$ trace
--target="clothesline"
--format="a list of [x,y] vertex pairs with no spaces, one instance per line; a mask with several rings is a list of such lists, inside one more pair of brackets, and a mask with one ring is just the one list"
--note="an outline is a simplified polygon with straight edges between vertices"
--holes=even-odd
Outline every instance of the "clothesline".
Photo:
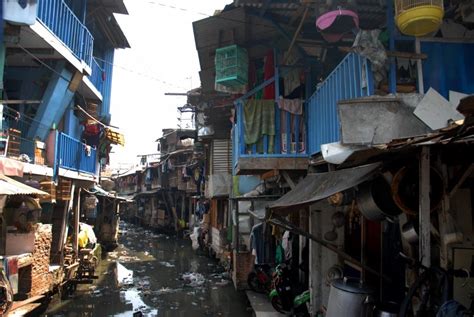
[[94,121],[105,128],[113,128],[117,129],[119,128],[114,126],[108,125],[107,125],[98,120],[91,115],[84,109],[78,105],[76,105],[76,108],[81,111],[90,119]]

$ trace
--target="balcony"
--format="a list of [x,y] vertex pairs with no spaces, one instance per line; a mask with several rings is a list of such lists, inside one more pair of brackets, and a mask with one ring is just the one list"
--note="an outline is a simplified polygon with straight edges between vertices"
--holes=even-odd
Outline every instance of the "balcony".
[[321,152],[321,144],[336,142],[340,140],[340,122],[338,117],[337,106],[338,101],[343,100],[370,96],[374,94],[374,84],[370,64],[367,59],[355,53],[349,53],[320,85],[312,96],[307,100],[308,128],[308,153],[312,155]]
[[104,78],[103,77],[104,71],[96,59],[97,58],[93,58],[92,61],[92,73],[90,77],[89,78],[92,83],[97,90],[101,93],[103,92]]
[[92,69],[93,36],[81,21],[76,16],[73,11],[69,8],[63,0],[42,0],[38,2],[38,17],[39,21],[61,40],[64,45],[68,47],[71,52],[80,60],[84,61]]
[[96,174],[97,154],[97,150],[61,132],[56,131],[55,155],[54,160],[54,171],[57,171],[58,168],[62,168],[70,170],[94,175]]
[[[262,135],[258,143],[250,144],[246,144],[246,125],[248,127],[244,112],[244,101],[239,101],[236,105],[237,116],[238,120],[233,129],[233,160],[234,172],[237,174],[255,174],[275,169],[284,170],[304,170],[307,168],[308,160],[306,136],[306,121],[304,113],[301,115],[292,114],[286,111],[281,110],[276,103],[273,103],[274,110],[268,112],[271,114],[274,113],[274,117],[269,120],[274,122],[274,136],[266,135]],[[268,106],[272,106],[270,101],[266,100]]]

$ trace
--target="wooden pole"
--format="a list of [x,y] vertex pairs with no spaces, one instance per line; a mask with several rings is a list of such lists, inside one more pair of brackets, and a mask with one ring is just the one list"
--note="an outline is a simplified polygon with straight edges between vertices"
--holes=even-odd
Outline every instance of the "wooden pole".
[[239,234],[240,236],[239,229],[239,202],[234,200],[235,206],[235,210],[234,208],[236,223],[234,227],[234,247],[236,252],[238,252],[240,248],[240,243]]
[[361,216],[360,219],[361,240],[360,254],[361,258],[361,265],[362,263],[361,270],[361,280],[365,282],[366,278],[366,271],[364,267],[366,263],[366,235],[367,228],[366,221],[365,217]]
[[303,14],[303,16],[294,34],[287,52],[285,58],[283,62],[285,65],[290,55],[292,49],[303,25],[306,18],[307,14],[309,10],[309,6],[306,6],[306,8]]
[[[80,228],[79,224],[80,218],[80,197],[82,189],[83,188],[79,188],[78,192],[77,201],[76,207],[74,215],[74,223],[73,225],[74,229],[73,236],[73,248],[76,258],[78,258],[79,254],[78,236]],[[72,196],[71,199],[73,198]]]
[[[422,63],[421,59],[417,59],[417,70],[418,88],[418,92],[422,94],[424,94],[424,87],[423,76]],[[416,54],[420,54],[421,52],[420,41],[418,37],[415,40],[415,50]]]
[[419,259],[422,264],[427,267],[430,267],[431,263],[431,258],[430,249],[431,245],[430,236],[431,232],[430,209],[430,199],[429,195],[430,191],[430,148],[424,145],[421,149],[419,164],[419,230],[420,234],[419,245]]

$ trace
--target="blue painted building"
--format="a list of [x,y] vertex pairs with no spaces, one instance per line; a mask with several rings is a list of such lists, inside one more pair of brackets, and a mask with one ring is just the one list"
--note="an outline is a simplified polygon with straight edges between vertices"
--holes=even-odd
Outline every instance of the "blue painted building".
[[[255,224],[271,224],[291,232],[298,242],[293,244],[293,261],[309,266],[309,270],[295,268],[293,274],[301,285],[311,290],[312,315],[318,315],[327,308],[330,285],[325,277],[342,268],[341,273],[375,285],[380,299],[401,302],[406,286],[414,282],[404,278],[409,269],[396,259],[393,242],[406,242],[398,231],[408,219],[416,220],[420,231],[430,237],[430,223],[442,231],[446,224],[442,218],[439,223],[431,223],[429,203],[422,209],[417,187],[412,192],[416,207],[408,212],[401,202],[398,184],[403,168],[414,168],[411,186],[429,183],[419,170],[431,161],[432,169],[441,170],[446,188],[452,188],[460,180],[452,175],[457,169],[465,170],[472,158],[472,124],[456,110],[462,97],[474,94],[472,1],[412,1],[410,5],[428,4],[439,12],[438,20],[430,31],[416,37],[401,32],[410,32],[401,22],[406,1],[377,1],[373,0],[329,1],[235,0],[216,15],[194,22],[193,27],[201,69],[201,103],[196,107],[205,114],[197,129],[211,133],[201,135],[200,140],[212,151],[214,139],[230,139],[232,143],[233,190],[229,196],[233,239],[233,278],[236,288],[245,288],[251,263],[275,261],[275,247],[281,240],[281,234],[260,236],[266,246],[264,254],[258,255],[250,240]],[[349,186],[357,177],[351,174],[359,167],[372,162],[380,163],[386,178],[376,190],[385,191],[384,201],[396,200],[397,224],[393,226],[364,213],[363,184],[375,185],[363,177]],[[424,261],[431,257],[433,265],[439,261],[444,268],[452,268],[453,263],[445,257],[456,250],[441,246],[440,255],[430,249],[440,245],[426,240],[412,249]],[[429,193],[433,200],[437,196],[456,205],[466,200],[472,191],[472,171],[468,170],[459,185],[466,189],[461,196]],[[239,179],[239,175],[250,175],[262,185],[244,193],[238,191],[248,179]],[[472,206],[466,206],[457,221],[457,227],[472,220]],[[467,292],[456,285],[454,298],[469,307]],[[346,220],[338,230],[331,215],[344,215]],[[326,247],[315,235],[343,250],[344,254]],[[369,270],[381,267],[396,283],[386,284],[384,273]],[[414,33],[426,17],[418,11]],[[385,234],[390,226],[398,232],[388,240]],[[451,141],[444,128],[449,126],[455,136]],[[330,316],[339,316],[355,309],[348,308]],[[464,235],[471,236],[473,227],[465,227]],[[210,175],[214,163],[211,155],[208,159]],[[439,208],[431,208],[433,220],[436,211],[442,214]],[[443,212],[456,214],[456,207]],[[262,201],[268,203],[262,208],[257,207]],[[309,256],[304,253],[309,243]],[[471,255],[459,255],[458,260]]]
[[57,175],[63,169],[95,176],[99,170],[99,161],[106,164],[111,144],[117,143],[111,135],[116,132],[106,130],[111,118],[110,106],[114,56],[114,50],[130,47],[113,14],[129,14],[122,1],[79,0],[42,0],[37,2],[11,1],[4,1],[5,37],[1,44],[6,56],[2,63],[3,73],[2,102],[3,106],[2,117],[3,147],[5,156],[18,158],[33,163],[44,164],[54,169],[53,174]]
[[[46,294],[51,294],[59,290],[65,294],[75,288],[75,282],[81,279],[90,284],[91,271],[85,279],[81,268],[93,254],[100,258],[101,246],[110,243],[110,229],[117,230],[118,197],[112,195],[98,187],[101,168],[107,161],[112,144],[123,144],[123,136],[109,126],[111,117],[111,92],[115,49],[130,47],[113,14],[128,14],[122,0],[41,0],[37,1],[5,0],[0,5],[3,13],[2,27],[4,36],[0,42],[0,173],[2,177],[2,204],[0,212],[0,253],[3,274],[4,264],[22,257],[28,260],[16,271],[22,277],[11,283],[12,300],[42,301]],[[79,237],[86,222],[95,225],[96,244],[80,244]],[[24,201],[35,201],[35,217],[30,217],[32,209],[24,208],[24,219],[29,223],[25,227],[16,220],[22,211],[17,202],[25,206]],[[5,181],[10,181],[17,192],[5,192]],[[40,302],[25,308],[25,314],[39,308]],[[84,200],[92,198],[95,203],[84,207]],[[11,282],[15,273],[11,271],[6,273]],[[25,195],[36,192],[34,199]],[[8,306],[1,308],[0,315],[4,313]],[[102,199],[102,203],[97,207],[97,199]],[[33,237],[26,242],[25,236]],[[28,190],[18,191],[22,186]]]

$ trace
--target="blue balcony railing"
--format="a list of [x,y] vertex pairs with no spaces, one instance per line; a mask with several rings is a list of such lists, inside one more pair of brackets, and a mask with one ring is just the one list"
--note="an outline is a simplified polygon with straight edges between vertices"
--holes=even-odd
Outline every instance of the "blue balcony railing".
[[337,110],[337,103],[341,100],[370,96],[374,93],[374,84],[370,64],[367,59],[355,53],[349,53],[320,85],[312,96],[308,100],[308,148],[309,154],[314,154],[321,151],[321,144],[336,142],[340,140],[340,125]]
[[98,91],[102,93],[102,92],[104,81],[103,75],[104,71],[101,67],[96,59],[97,58],[93,58],[92,63],[92,68],[91,66],[92,71],[92,75],[89,77],[92,83],[97,89]]
[[54,170],[56,173],[59,167],[71,170],[78,172],[82,172],[96,175],[97,152],[95,148],[90,147],[83,143],[61,132],[56,132],[56,144],[55,155]]
[[90,32],[80,20],[76,16],[63,0],[42,0],[38,2],[38,19],[66,45],[78,59],[82,60],[90,67],[92,67],[93,38]]
[[233,131],[233,163],[235,168],[240,158],[266,157],[264,158],[307,157],[306,138],[306,121],[304,115],[298,115],[283,111],[275,103],[274,108],[275,118],[274,117],[275,128],[275,136],[263,135],[257,144],[245,144],[245,129],[244,106],[243,101],[239,101],[236,106],[238,121],[234,126]]

